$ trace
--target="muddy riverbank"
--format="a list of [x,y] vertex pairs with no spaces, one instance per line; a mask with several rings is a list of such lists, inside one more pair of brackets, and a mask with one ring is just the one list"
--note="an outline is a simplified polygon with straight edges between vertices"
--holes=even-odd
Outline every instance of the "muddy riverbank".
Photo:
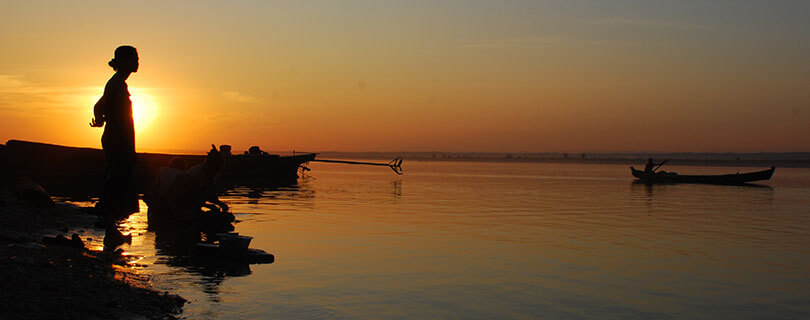
[[[149,287],[149,279],[130,268],[120,253],[87,250],[82,244],[89,242],[100,243],[102,239],[92,239],[89,235],[99,233],[92,231],[98,218],[87,210],[69,204],[57,202],[53,204],[32,202],[23,195],[14,194],[6,188],[0,188],[0,318],[5,319],[172,319],[179,316],[186,301],[181,297],[165,292],[157,292]],[[64,240],[43,240],[60,234],[67,236]],[[66,240],[76,233],[81,242]]]

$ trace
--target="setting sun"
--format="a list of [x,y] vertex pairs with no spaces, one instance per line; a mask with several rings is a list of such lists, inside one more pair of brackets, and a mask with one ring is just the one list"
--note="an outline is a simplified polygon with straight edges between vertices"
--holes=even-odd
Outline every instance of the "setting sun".
[[149,94],[146,89],[136,88],[130,88],[134,121],[136,134],[143,134],[148,127],[150,126],[157,116],[159,108],[159,106],[156,101],[155,97]]

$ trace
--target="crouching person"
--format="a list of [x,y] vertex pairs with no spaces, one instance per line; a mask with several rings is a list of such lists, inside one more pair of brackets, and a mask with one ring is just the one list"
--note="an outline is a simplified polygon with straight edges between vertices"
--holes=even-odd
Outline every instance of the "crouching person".
[[[222,189],[221,184],[221,175],[225,165],[225,159],[221,152],[213,145],[203,163],[189,168],[187,172],[195,189],[192,191],[196,196],[196,202],[195,207],[200,211],[203,222],[216,223],[224,222],[229,223],[235,220],[234,214],[230,213],[228,205],[220,200],[218,196]],[[206,208],[210,211],[202,211],[202,208]]]
[[150,227],[155,228],[159,228],[164,226],[173,227],[192,225],[196,223],[199,207],[195,208],[197,201],[196,193],[192,192],[196,188],[191,177],[186,171],[187,164],[182,158],[175,158],[170,161],[169,167],[163,167],[158,170],[157,177],[153,191],[144,195],[144,200],[147,204],[149,208],[148,213],[148,219]]
[[206,159],[202,164],[191,167],[187,171],[191,178],[198,188],[196,191],[199,196],[199,206],[208,208],[213,211],[227,212],[229,209],[227,205],[218,198],[218,195],[221,190],[221,174],[224,167],[224,158],[212,143],[212,148],[208,153]]
[[[224,157],[213,145],[203,163],[185,170],[186,164],[182,159],[173,159],[169,166],[159,169],[155,190],[146,200],[149,207],[148,213],[150,226],[171,226],[175,227],[193,225],[211,229],[218,229],[233,222],[236,218],[229,211],[228,205],[219,199],[221,171],[224,167]],[[209,209],[204,212],[203,208]]]

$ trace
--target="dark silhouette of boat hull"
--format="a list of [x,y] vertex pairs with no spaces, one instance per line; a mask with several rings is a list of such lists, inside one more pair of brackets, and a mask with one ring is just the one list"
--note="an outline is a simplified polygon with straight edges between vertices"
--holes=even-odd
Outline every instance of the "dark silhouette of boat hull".
[[[106,164],[104,150],[89,148],[80,148],[16,140],[9,140],[0,150],[0,178],[28,177],[40,184],[51,194],[63,196],[80,198],[98,194],[103,185]],[[292,185],[297,183],[299,166],[315,158],[316,154],[309,153],[292,156],[254,155],[232,155],[226,159],[226,166],[222,174],[223,183],[226,187],[239,185],[268,187]],[[189,167],[203,162],[206,155],[181,155],[150,153],[138,153],[135,174],[136,183],[139,193],[143,193],[153,186],[159,167],[167,167],[172,158],[183,158]]]
[[657,174],[647,175],[641,170],[637,170],[633,167],[630,167],[632,175],[640,181],[646,183],[696,183],[707,184],[730,185],[740,185],[756,181],[767,180],[771,178],[775,170],[775,166],[767,170],[754,172],[718,175],[691,175],[669,174]]

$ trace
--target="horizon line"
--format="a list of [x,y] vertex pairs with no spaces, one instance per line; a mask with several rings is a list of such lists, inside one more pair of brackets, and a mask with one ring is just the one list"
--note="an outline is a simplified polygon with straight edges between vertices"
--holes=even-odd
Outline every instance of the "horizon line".
[[[537,151],[451,151],[429,150],[410,151],[406,150],[388,151],[373,150],[355,151],[333,150],[300,150],[296,149],[284,150],[274,148],[270,149],[262,150],[271,153],[333,153],[356,154],[456,154],[460,155],[465,154],[496,155],[532,155],[553,154],[562,155],[567,154],[573,157],[584,155],[626,155],[649,154],[714,154],[718,155],[743,154],[801,154],[806,153],[810,154],[810,150],[794,151],[663,151],[659,150],[649,151],[641,151],[637,150],[627,151]],[[166,153],[195,154],[208,152],[207,148],[194,149],[180,148],[151,148],[141,149],[137,152],[148,153]],[[99,146],[73,145],[68,145],[46,142],[16,139],[8,139],[0,144],[5,145],[7,141],[15,140],[83,148],[99,148]],[[216,146],[225,145],[226,144],[220,144]]]

